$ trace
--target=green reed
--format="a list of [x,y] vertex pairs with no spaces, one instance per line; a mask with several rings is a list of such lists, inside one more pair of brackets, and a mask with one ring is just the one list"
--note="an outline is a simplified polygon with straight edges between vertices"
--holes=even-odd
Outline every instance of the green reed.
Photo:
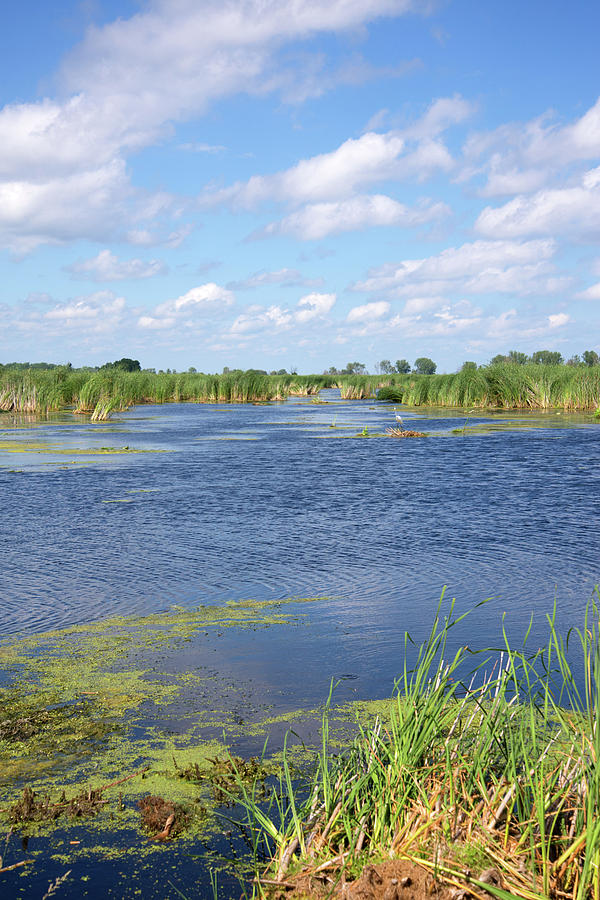
[[[563,639],[557,630],[554,615],[547,617],[548,635],[546,646],[531,654],[511,646],[503,626],[503,648],[475,653],[465,646],[449,651],[450,632],[465,616],[456,617],[452,602],[445,617],[439,607],[428,640],[420,647],[416,664],[398,679],[389,719],[359,728],[351,748],[340,756],[330,747],[328,709],[323,718],[323,740],[312,774],[303,782],[292,778],[285,753],[278,786],[265,804],[251,787],[241,792],[255,851],[267,849],[270,861],[265,868],[256,852],[253,897],[268,896],[274,885],[323,876],[352,878],[364,865],[392,857],[409,859],[452,885],[470,885],[475,895],[534,899],[571,897],[575,900],[600,897],[600,723],[597,716],[600,685],[600,616],[597,601],[589,605],[583,626]],[[501,887],[479,880],[481,865],[498,870]]]
[[394,377],[393,390],[384,389],[378,396],[382,399],[393,399],[408,405],[426,405],[448,407],[476,406],[480,408],[491,407],[511,409],[545,409],[560,408],[566,411],[597,409],[600,404],[600,367],[576,367],[564,366],[518,365],[507,363],[445,375],[398,375]]
[[4,369],[0,374],[0,411],[14,411],[40,414],[71,407],[79,414],[91,414],[91,421],[104,421],[116,410],[123,410],[135,404],[158,404],[170,402],[223,403],[256,403],[283,400],[291,395],[304,396],[314,395],[330,381],[324,376],[277,375],[271,376],[253,370],[219,375],[209,375],[198,373],[182,373],[124,372],[116,370],[72,370],[66,366],[48,370],[16,370]]

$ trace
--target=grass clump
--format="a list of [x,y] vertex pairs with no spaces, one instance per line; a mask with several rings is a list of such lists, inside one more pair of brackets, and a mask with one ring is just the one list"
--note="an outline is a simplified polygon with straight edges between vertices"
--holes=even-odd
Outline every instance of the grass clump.
[[[368,726],[362,725],[350,750],[338,756],[330,747],[328,715],[323,716],[322,746],[311,778],[300,784],[284,758],[279,783],[265,804],[252,789],[240,783],[256,865],[254,897],[266,897],[280,884],[308,886],[317,897],[320,881],[351,878],[367,865],[389,859],[408,860],[452,885],[470,888],[476,896],[539,898],[598,898],[600,890],[600,732],[597,701],[600,684],[599,608],[594,602],[588,609],[583,629],[568,636],[577,643],[584,682],[580,685],[568,660],[569,645],[557,633],[554,616],[548,617],[549,635],[546,647],[530,655],[511,647],[504,631],[504,649],[474,654],[467,646],[449,654],[449,633],[462,617],[437,615],[427,642],[420,648],[416,665],[398,680],[390,721],[375,720]],[[261,852],[271,860],[266,867],[260,865]]]
[[393,384],[379,388],[377,399],[388,402],[399,402],[411,406],[427,405],[432,406],[519,409],[562,409],[566,411],[593,410],[600,405],[600,367],[581,367],[542,365],[515,365],[508,362],[475,369],[469,369],[453,374],[420,375],[415,373],[391,376]]

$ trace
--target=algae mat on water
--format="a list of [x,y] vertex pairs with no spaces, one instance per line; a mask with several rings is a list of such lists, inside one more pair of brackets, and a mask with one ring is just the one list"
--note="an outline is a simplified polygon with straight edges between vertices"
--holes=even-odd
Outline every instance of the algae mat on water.
[[[0,718],[0,824],[7,836],[0,870],[14,896],[37,895],[36,887],[70,866],[80,872],[76,896],[83,896],[86,882],[98,861],[115,866],[115,896],[135,896],[118,881],[119,873],[171,863],[184,846],[193,847],[216,827],[215,810],[229,800],[227,747],[239,734],[266,735],[276,720],[267,718],[268,705],[248,696],[242,697],[253,725],[231,715],[234,696],[238,705],[247,686],[233,683],[207,662],[206,648],[228,629],[253,629],[299,625],[307,620],[301,608],[309,599],[294,599],[285,603],[246,601],[190,609],[178,608],[145,617],[118,617],[0,643],[0,701],[3,709]],[[237,768],[248,766],[253,779],[267,778],[272,769],[268,761],[248,763],[238,759]]]

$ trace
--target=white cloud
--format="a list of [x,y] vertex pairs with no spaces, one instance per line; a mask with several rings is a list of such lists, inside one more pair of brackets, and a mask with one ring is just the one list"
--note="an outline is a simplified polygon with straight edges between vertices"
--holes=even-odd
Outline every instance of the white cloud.
[[565,125],[556,124],[553,114],[548,113],[529,122],[504,124],[493,132],[476,134],[469,138],[464,146],[465,167],[463,178],[482,172],[487,172],[488,178],[482,192],[484,196],[498,196],[517,193],[527,193],[539,190],[554,176],[568,170],[569,165],[597,159],[600,155],[600,98],[583,116],[573,122]]
[[261,233],[264,237],[276,234],[288,234],[304,240],[318,240],[333,234],[377,226],[394,226],[411,227],[438,220],[450,214],[449,208],[443,203],[424,202],[421,206],[410,208],[387,196],[378,194],[370,196],[362,195],[343,201],[328,203],[311,204],[279,221],[267,225]]
[[163,317],[141,316],[138,320],[138,324],[142,329],[157,330],[170,330],[176,323],[176,319],[173,317]]
[[99,252],[97,256],[86,260],[80,260],[65,268],[76,278],[87,279],[100,282],[106,282],[129,279],[144,279],[163,274],[166,270],[166,266],[162,261],[154,259],[147,261],[139,259],[120,260],[107,249]]
[[165,316],[202,310],[218,307],[231,306],[234,302],[234,296],[232,292],[212,282],[194,288],[177,298],[158,305],[155,312],[161,316]]
[[322,279],[309,279],[304,277],[298,270],[289,268],[284,268],[274,271],[261,271],[253,274],[247,278],[240,281],[230,282],[227,286],[231,291],[239,290],[252,289],[268,285],[277,284],[283,286],[308,286],[306,287],[318,286],[322,283]]
[[266,309],[262,307],[250,307],[247,312],[239,315],[234,321],[231,326],[230,333],[236,335],[259,332],[264,330],[273,331],[279,331],[288,328],[293,321],[291,313],[282,309],[280,306],[274,305]]
[[43,322],[49,327],[55,326],[60,329],[78,329],[87,333],[94,332],[105,332],[113,330],[123,319],[126,312],[126,303],[124,297],[119,297],[110,291],[99,291],[90,295],[79,297],[69,301],[55,304],[53,308],[45,312],[38,321]]
[[347,316],[348,323],[358,323],[362,324],[374,321],[380,319],[388,313],[390,309],[390,304],[386,301],[378,301],[354,307],[350,310]]
[[[323,32],[352,29],[383,16],[395,16],[428,9],[425,0],[346,0],[264,3],[259,0],[244,0],[226,5],[208,0],[152,0],[130,19],[119,19],[102,27],[90,27],[85,38],[64,63],[60,81],[64,100],[45,99],[34,103],[14,103],[0,110],[0,243],[23,253],[42,243],[86,238],[103,241],[123,231],[153,231],[139,222],[157,215],[150,202],[132,187],[124,163],[129,154],[151,144],[172,130],[172,123],[203,113],[211,102],[238,92],[259,93],[277,88],[278,51],[285,43]],[[159,205],[166,211],[172,200],[157,194]]]
[[548,320],[549,324],[552,329],[560,328],[567,324],[571,321],[571,317],[565,313],[560,313],[558,314],[552,314],[548,316]]
[[178,149],[189,152],[214,154],[224,152],[227,148],[221,145],[215,145],[199,142],[188,142],[179,145]]
[[589,300],[600,300],[600,282],[595,284],[582,291],[576,295],[578,299]]
[[557,250],[553,240],[513,241],[485,241],[481,240],[449,248],[434,256],[420,259],[409,259],[396,263],[388,263],[371,271],[367,279],[354,285],[355,290],[371,292],[390,292],[396,296],[414,294],[417,289],[420,297],[426,294],[439,294],[449,289],[458,289],[472,293],[498,291],[526,293],[551,286],[552,270],[548,268],[548,262]]
[[451,126],[462,122],[474,114],[476,106],[456,93],[453,97],[439,98],[433,101],[423,116],[414,124],[404,129],[404,134],[408,137],[416,139],[430,139],[437,136]]
[[362,186],[390,177],[397,167],[395,162],[405,146],[404,139],[392,133],[386,134],[367,133],[356,139],[349,139],[334,151],[303,160],[293,167],[283,172],[268,176],[254,176],[244,183],[238,183],[205,198],[209,204],[227,202],[243,208],[253,208],[270,199],[294,203],[300,203],[339,199],[347,196]]
[[596,239],[600,234],[600,167],[585,173],[578,186],[541,190],[531,196],[520,195],[499,208],[487,207],[478,215],[475,227],[481,234],[503,238],[514,238],[533,235],[569,236],[581,239]]
[[[372,184],[387,180],[416,179],[420,181],[440,171],[447,172],[453,168],[454,160],[446,147],[439,139],[439,133],[450,125],[463,119],[472,112],[473,106],[459,97],[437,99],[421,119],[406,129],[380,133],[369,131],[356,138],[349,138],[334,150],[301,160],[289,169],[269,175],[256,175],[247,180],[216,191],[209,189],[198,201],[206,207],[228,204],[234,208],[253,209],[267,202],[275,201],[289,204],[293,206],[343,201]],[[364,203],[366,198],[356,198]]]
[[323,320],[331,310],[336,302],[336,294],[311,293],[300,298],[295,308],[283,308],[277,304],[266,308],[260,305],[252,305],[236,318],[230,329],[230,333],[235,335],[261,332],[274,333],[297,326],[301,326],[316,320]]
[[221,315],[223,310],[232,305],[235,301],[234,293],[212,282],[195,287],[177,298],[171,299],[159,304],[148,314],[141,315],[138,319],[138,325],[144,329],[159,330],[167,330],[176,326],[183,327],[189,327],[195,324],[199,318]]
[[298,309],[295,314],[296,321],[300,323],[305,323],[313,319],[325,316],[334,307],[336,300],[336,294],[311,293],[301,298],[298,302]]

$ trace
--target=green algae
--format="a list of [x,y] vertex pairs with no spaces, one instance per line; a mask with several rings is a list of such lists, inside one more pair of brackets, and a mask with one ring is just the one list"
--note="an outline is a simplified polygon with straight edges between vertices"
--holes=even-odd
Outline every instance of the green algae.
[[[223,828],[224,805],[234,802],[222,774],[231,747],[237,740],[265,747],[255,779],[275,777],[281,762],[282,736],[289,731],[288,760],[300,769],[312,764],[314,748],[319,742],[324,706],[268,715],[268,703],[250,704],[248,688],[210,668],[190,662],[189,651],[205,647],[227,629],[253,629],[306,624],[305,605],[324,598],[292,598],[288,602],[245,601],[192,608],[177,607],[143,617],[123,616],[0,642],[0,670],[5,674],[0,691],[0,778],[3,800],[0,804],[0,826],[16,834],[36,836],[33,870],[50,859],[70,866],[77,861],[128,858],[142,863],[158,854],[168,865],[174,845],[192,848]],[[139,800],[148,796],[159,796],[185,810],[185,828],[165,844],[151,839],[141,826]],[[371,714],[368,705],[347,704],[329,711],[339,747],[354,734],[360,717]],[[15,821],[11,814],[26,788],[40,801],[60,813],[47,821]],[[88,813],[76,818],[66,812],[69,802],[90,790],[100,801]],[[275,747],[267,756],[265,740],[274,733]],[[245,719],[231,712],[241,703]],[[26,885],[30,867],[21,873]]]
[[[223,686],[211,671],[177,671],[177,651],[194,639],[202,641],[214,629],[266,627],[299,623],[299,614],[282,611],[282,603],[246,601],[191,609],[177,608],[143,617],[117,617],[0,643],[0,667],[4,672],[4,684],[0,689],[0,702],[3,710],[0,723],[0,781],[15,794],[26,782],[48,790],[55,784],[75,783],[93,775],[104,781],[145,759],[155,767],[165,760],[202,742],[196,726],[203,721],[202,710],[192,714],[192,728],[174,744],[156,724],[180,717],[176,703],[202,693],[228,695],[236,686]],[[227,726],[230,709],[203,719],[214,728]],[[165,654],[175,654],[168,669]]]
[[0,440],[0,452],[17,453],[46,453],[58,455],[77,456],[99,456],[156,453],[173,452],[165,449],[152,449],[131,447],[127,445],[120,447],[66,447],[62,445],[54,445],[39,441]]

